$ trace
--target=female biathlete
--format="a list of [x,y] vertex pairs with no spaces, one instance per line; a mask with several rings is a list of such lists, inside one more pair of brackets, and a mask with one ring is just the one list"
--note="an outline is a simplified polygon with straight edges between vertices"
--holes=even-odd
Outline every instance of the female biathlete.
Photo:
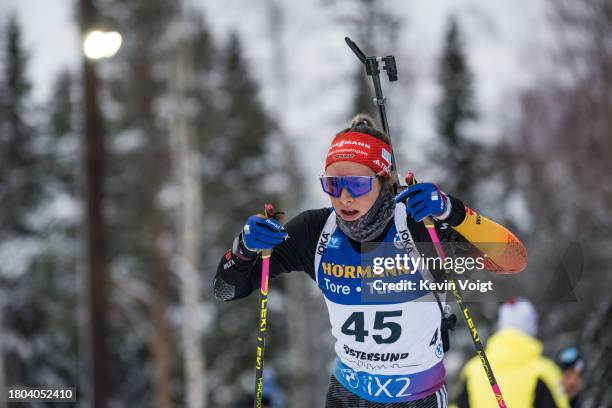
[[[325,161],[325,173],[321,178],[322,190],[329,195],[332,207],[305,211],[289,221],[284,227],[274,220],[255,215],[249,217],[243,229],[219,264],[214,284],[216,298],[225,301],[246,297],[260,285],[261,260],[257,252],[273,248],[270,266],[270,277],[293,271],[303,271],[316,281],[326,300],[337,356],[326,398],[326,407],[447,407],[447,393],[444,381],[445,373],[442,358],[447,345],[443,343],[444,311],[439,294],[414,286],[415,290],[396,291],[385,297],[372,297],[372,279],[376,277],[369,266],[364,264],[364,253],[377,247],[394,248],[399,252],[409,251],[412,257],[428,252],[423,243],[432,243],[422,219],[432,216],[441,241],[462,242],[473,249],[483,248],[483,243],[499,243],[488,247],[485,268],[496,273],[516,273],[526,268],[527,255],[522,243],[507,229],[468,208],[458,199],[446,194],[431,183],[414,184],[395,197],[391,176],[391,145],[388,136],[374,128],[373,122],[367,115],[357,115],[349,128],[338,133],[333,140]],[[432,278],[434,272],[420,267],[418,272],[401,276],[416,282]],[[397,270],[388,277],[394,280]]]

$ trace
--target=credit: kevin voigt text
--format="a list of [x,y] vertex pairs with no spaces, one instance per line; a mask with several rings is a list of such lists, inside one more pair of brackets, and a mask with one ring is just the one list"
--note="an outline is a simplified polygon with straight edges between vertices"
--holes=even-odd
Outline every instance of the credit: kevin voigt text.
[[[418,281],[401,280],[397,282],[386,282],[380,278],[371,282],[365,282],[369,287],[371,293],[383,293],[407,291],[451,291],[456,290],[455,281],[445,281],[437,282],[426,279]],[[493,281],[483,281],[479,280],[473,281],[464,280],[456,282],[462,291],[477,291],[483,293],[489,292],[493,290]]]

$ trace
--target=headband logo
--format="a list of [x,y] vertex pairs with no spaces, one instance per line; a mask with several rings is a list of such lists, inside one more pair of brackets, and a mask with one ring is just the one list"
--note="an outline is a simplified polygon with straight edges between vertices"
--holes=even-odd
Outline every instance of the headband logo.
[[333,156],[336,159],[350,159],[356,157],[352,154],[337,154]]
[[369,149],[370,149],[370,145],[366,143],[358,141],[348,140],[342,140],[332,145],[332,148],[337,147],[341,148],[342,147],[346,144],[347,145],[353,145],[363,147]]
[[391,154],[389,151],[383,148],[380,150],[382,150],[381,154],[383,159],[390,165],[392,163]]

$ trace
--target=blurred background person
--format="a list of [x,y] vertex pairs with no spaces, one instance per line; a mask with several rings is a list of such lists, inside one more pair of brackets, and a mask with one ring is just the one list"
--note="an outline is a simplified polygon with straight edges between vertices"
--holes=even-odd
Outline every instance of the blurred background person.
[[[508,406],[515,407],[530,407],[539,408],[556,407],[561,408],[570,407],[561,387],[561,373],[552,360],[542,356],[542,344],[536,337],[538,322],[536,309],[528,300],[520,298],[507,301],[501,306],[498,313],[498,331],[487,340],[486,352]],[[458,408],[480,408],[497,406],[485,374],[478,358],[473,357],[465,366],[461,373],[462,387],[461,393],[456,403]]]
[[581,393],[584,384],[583,377],[586,367],[586,361],[579,351],[576,347],[567,347],[559,352],[555,361],[562,371],[562,375],[561,384],[570,401],[570,406],[573,408],[578,408],[582,406]]

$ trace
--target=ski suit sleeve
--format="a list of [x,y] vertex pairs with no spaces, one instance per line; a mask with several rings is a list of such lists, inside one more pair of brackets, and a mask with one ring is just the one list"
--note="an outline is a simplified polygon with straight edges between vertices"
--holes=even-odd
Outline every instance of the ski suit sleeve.
[[452,207],[451,213],[445,221],[449,225],[464,238],[480,251],[487,254],[485,268],[492,272],[504,274],[521,272],[527,266],[527,250],[522,243],[513,233],[503,226],[478,213],[466,206],[459,200],[449,195]]
[[[316,244],[330,210],[326,209],[304,211],[284,225],[290,237],[274,248],[270,261],[270,277],[274,278],[284,273],[295,271],[301,271],[306,273],[314,280],[314,256]],[[247,296],[260,286],[261,278],[261,257],[246,254],[236,242],[223,256],[218,266],[214,281],[214,293],[217,300],[228,301]]]

